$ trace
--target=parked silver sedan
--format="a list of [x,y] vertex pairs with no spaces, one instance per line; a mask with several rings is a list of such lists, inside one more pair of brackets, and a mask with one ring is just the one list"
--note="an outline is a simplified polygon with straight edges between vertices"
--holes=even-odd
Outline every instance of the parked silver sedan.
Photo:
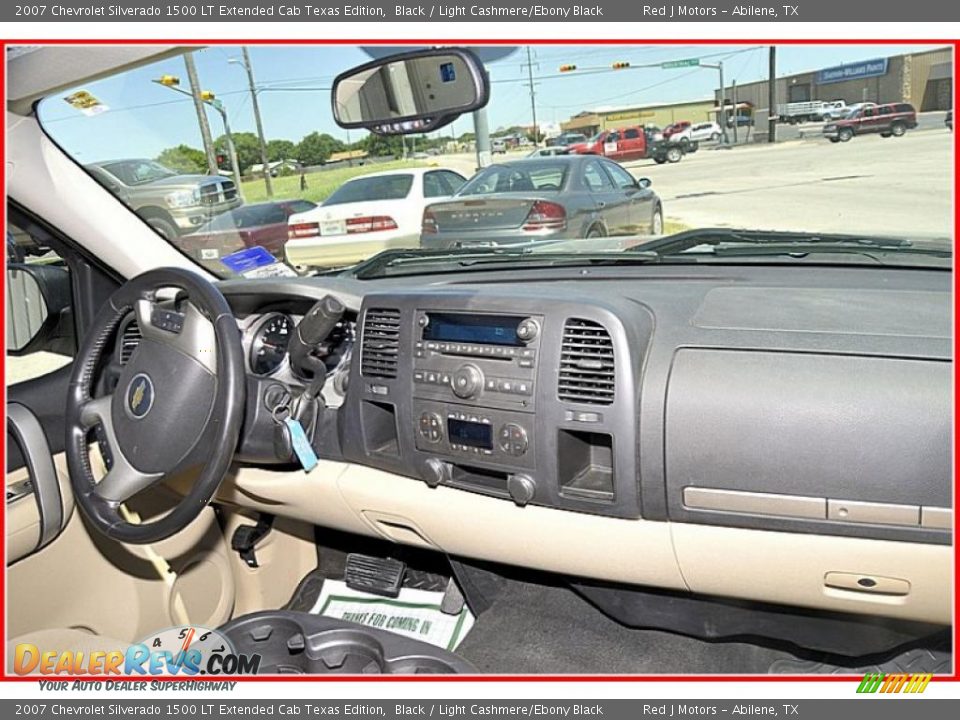
[[480,171],[449,200],[429,205],[424,211],[420,245],[425,248],[444,248],[474,246],[502,246],[541,241],[621,235],[662,234],[663,212],[660,199],[650,188],[650,179],[637,180],[617,163],[598,156],[573,155],[547,158],[533,158],[495,164]]

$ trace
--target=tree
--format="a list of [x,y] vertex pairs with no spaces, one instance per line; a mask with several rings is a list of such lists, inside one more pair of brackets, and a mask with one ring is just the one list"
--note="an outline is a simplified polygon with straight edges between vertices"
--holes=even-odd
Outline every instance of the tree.
[[315,131],[302,138],[296,149],[296,157],[303,166],[314,166],[324,164],[333,153],[342,151],[345,147],[343,142],[326,133],[319,133]]
[[[253,132],[234,132],[232,136],[237,155],[240,173],[246,174],[251,166],[261,164],[259,139]],[[218,155],[229,157],[227,140],[224,134],[215,139],[214,144]],[[229,166],[229,159],[226,164]]]
[[404,148],[402,136],[397,135],[391,136],[384,136],[371,133],[361,141],[361,146],[370,156],[377,157],[389,156],[396,157],[403,157]]
[[277,140],[271,140],[267,142],[267,155],[270,162],[280,161],[295,158],[296,150],[296,144],[288,140],[279,139]]
[[170,169],[185,174],[207,174],[206,154],[201,150],[193,148],[183,144],[174,147],[166,148],[156,158],[157,162]]

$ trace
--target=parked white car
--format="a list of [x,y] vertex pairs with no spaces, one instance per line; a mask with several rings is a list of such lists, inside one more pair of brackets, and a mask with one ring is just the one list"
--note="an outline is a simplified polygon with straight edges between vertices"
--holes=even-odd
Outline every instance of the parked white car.
[[719,140],[722,134],[722,130],[719,124],[715,122],[704,122],[700,123],[695,123],[683,130],[670,135],[670,140],[676,142],[686,139],[692,142],[715,141]]
[[287,262],[297,268],[349,266],[382,250],[418,246],[423,212],[426,204],[452,196],[467,180],[454,169],[429,167],[373,173],[348,180],[318,207],[309,211],[291,215],[288,221],[288,240],[285,246]]

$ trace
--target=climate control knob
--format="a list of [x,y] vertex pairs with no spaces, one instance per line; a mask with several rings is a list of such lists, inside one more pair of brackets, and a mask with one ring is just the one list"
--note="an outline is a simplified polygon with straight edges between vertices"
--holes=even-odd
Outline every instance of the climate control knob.
[[501,451],[509,455],[519,457],[526,453],[529,444],[527,431],[520,425],[516,423],[507,423],[500,428],[498,438],[498,444]]
[[453,375],[451,379],[451,386],[455,396],[465,399],[473,397],[482,390],[484,382],[484,376],[481,370],[474,365],[468,364],[460,367]]
[[450,479],[450,468],[448,464],[437,458],[429,458],[423,467],[422,476],[427,485],[431,487],[436,487]]
[[509,477],[507,485],[508,492],[513,500],[518,506],[522,507],[529,503],[533,498],[535,494],[536,488],[534,480],[530,476],[523,474],[517,474]]
[[431,443],[439,443],[443,438],[443,420],[437,413],[425,412],[421,414],[419,421],[419,432],[422,438]]

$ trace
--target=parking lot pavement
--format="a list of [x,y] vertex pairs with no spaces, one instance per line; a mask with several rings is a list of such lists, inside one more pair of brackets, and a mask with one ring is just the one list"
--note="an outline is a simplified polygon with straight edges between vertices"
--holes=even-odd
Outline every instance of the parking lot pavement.
[[944,129],[908,133],[903,138],[882,138],[877,135],[857,136],[847,143],[833,144],[823,139],[747,146],[726,150],[710,150],[705,148],[675,164],[659,165],[649,162],[625,164],[636,177],[649,177],[664,203],[666,217],[691,227],[729,227],[891,235],[953,237],[952,133]]

